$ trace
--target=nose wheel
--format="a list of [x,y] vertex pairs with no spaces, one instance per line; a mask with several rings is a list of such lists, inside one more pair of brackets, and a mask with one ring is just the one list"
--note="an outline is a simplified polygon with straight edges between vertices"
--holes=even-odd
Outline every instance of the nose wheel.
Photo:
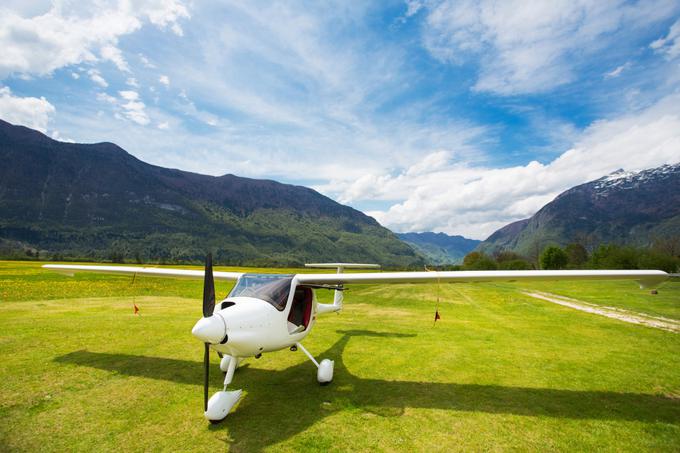
[[223,355],[221,359],[220,364],[220,368],[223,373],[227,373],[229,368],[230,362],[232,361],[236,361],[235,368],[238,368],[241,359],[227,355]]
[[213,424],[218,423],[225,419],[231,410],[241,398],[242,390],[227,391],[227,387],[233,379],[234,373],[239,361],[238,358],[226,355],[221,359],[220,368],[225,372],[224,389],[216,393],[208,400],[207,409],[204,414],[206,418]]

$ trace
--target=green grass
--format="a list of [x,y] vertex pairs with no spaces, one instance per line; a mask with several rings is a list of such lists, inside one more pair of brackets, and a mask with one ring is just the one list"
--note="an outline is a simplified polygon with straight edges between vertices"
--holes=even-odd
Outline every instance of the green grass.
[[[190,329],[200,314],[201,282],[144,278],[130,285],[131,278],[87,275],[70,278],[41,271],[36,263],[3,262],[0,271],[0,451],[202,451],[230,449],[234,451],[469,451],[530,450],[677,451],[680,447],[680,335],[584,313],[527,297],[514,285],[408,285],[354,287],[347,291],[344,313],[323,316],[305,344],[315,356],[336,360],[334,383],[324,388],[317,385],[314,366],[299,352],[282,351],[247,361],[236,373],[233,388],[244,388],[245,397],[223,424],[209,426],[202,416],[202,346],[190,336]],[[609,293],[631,310],[644,304],[669,316],[678,310],[680,283],[667,283],[657,297],[620,283],[591,283],[578,287],[564,286],[563,292],[537,284],[535,288],[610,306]],[[221,376],[214,356],[211,383],[213,392],[220,387]],[[439,292],[442,319],[433,327],[434,305]],[[142,316],[132,315],[132,298],[141,309]],[[220,283],[218,293],[226,293],[229,285]]]

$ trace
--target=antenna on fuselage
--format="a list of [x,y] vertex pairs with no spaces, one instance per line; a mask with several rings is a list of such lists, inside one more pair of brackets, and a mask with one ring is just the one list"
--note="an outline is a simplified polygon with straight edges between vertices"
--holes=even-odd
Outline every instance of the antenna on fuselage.
[[[379,269],[381,266],[377,264],[357,263],[307,263],[304,267],[313,268],[336,268],[338,274],[342,273],[346,269]],[[334,292],[334,300],[332,306],[326,306],[330,309],[327,311],[338,311],[342,308],[343,300],[343,286],[340,284]]]

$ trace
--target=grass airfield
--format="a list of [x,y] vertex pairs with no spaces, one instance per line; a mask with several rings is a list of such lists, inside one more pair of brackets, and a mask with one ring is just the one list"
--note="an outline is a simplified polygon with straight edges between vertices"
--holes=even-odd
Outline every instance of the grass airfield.
[[[202,346],[189,332],[201,313],[202,281],[140,278],[132,286],[130,277],[79,275],[72,278],[42,271],[36,262],[0,262],[0,449],[4,451],[349,451],[478,451],[525,450],[680,451],[680,335],[593,315],[524,296],[522,290],[535,289],[680,320],[680,282],[667,282],[654,297],[631,282],[510,284],[354,286],[346,292],[344,312],[320,317],[305,345],[316,357],[336,360],[334,382],[325,388],[316,384],[316,369],[301,351],[264,354],[260,360],[248,359],[237,371],[231,389],[244,388],[244,398],[223,423],[210,426],[202,416]],[[222,388],[216,353],[211,367],[211,393]],[[438,293],[442,319],[432,326]],[[223,296],[231,285],[218,282],[217,293]],[[142,316],[133,316],[133,299],[140,308]],[[330,300],[333,294],[320,291],[320,297]]]

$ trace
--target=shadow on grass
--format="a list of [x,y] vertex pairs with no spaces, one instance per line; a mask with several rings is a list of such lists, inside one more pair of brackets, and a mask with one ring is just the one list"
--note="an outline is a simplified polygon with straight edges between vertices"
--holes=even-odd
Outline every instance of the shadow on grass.
[[[362,331],[337,331],[342,335],[334,345],[318,357],[335,359],[334,381],[331,386],[321,387],[316,382],[316,373],[313,366],[307,361],[284,370],[264,370],[245,366],[238,370],[231,388],[244,388],[249,393],[223,424],[210,426],[210,430],[228,430],[233,447],[251,451],[275,444],[304,431],[324,417],[345,409],[357,409],[383,416],[400,416],[406,407],[447,409],[462,411],[578,419],[594,419],[651,422],[680,423],[680,400],[658,395],[596,391],[587,391],[466,384],[363,379],[349,373],[342,360],[342,351],[353,336],[401,337],[410,335]],[[202,381],[202,363],[164,358],[92,352],[81,350],[56,358],[57,362],[92,367],[132,376],[140,376],[199,386]]]

